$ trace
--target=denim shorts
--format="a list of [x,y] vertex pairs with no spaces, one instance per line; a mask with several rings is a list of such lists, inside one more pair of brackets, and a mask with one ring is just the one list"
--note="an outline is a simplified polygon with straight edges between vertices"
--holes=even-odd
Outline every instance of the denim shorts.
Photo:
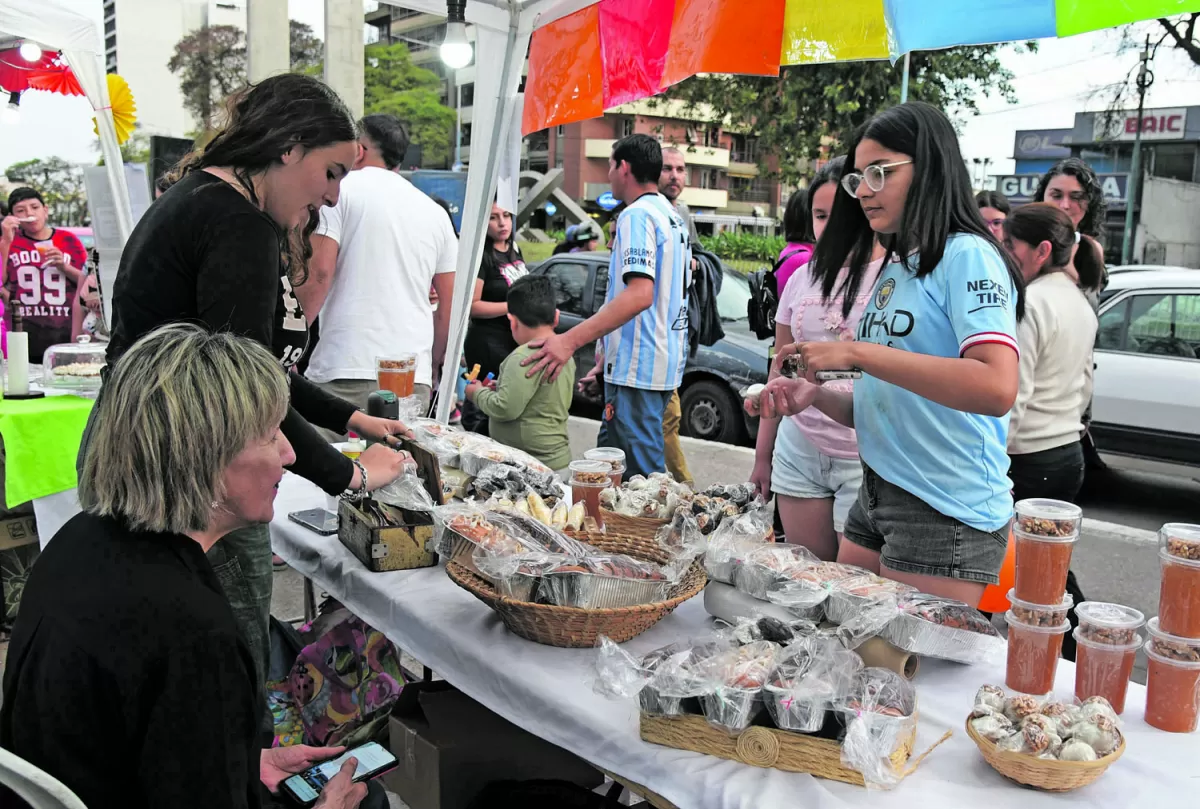
[[823,454],[789,417],[780,423],[773,454],[771,481],[771,489],[775,494],[804,499],[833,499],[833,522],[835,531],[842,534],[852,505],[857,499],[863,472],[861,462],[857,459],[836,458]]
[[880,553],[882,565],[894,571],[995,584],[1007,550],[1008,525],[994,532],[981,531],[940,513],[913,495],[881,478],[864,464],[863,479],[858,498],[851,510],[844,531],[846,539],[858,545]]

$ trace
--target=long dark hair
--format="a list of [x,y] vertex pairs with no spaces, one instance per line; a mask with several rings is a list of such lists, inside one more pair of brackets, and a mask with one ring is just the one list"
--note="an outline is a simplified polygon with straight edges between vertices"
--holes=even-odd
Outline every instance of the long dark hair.
[[797,191],[790,196],[784,214],[783,221],[786,241],[790,243],[814,243],[816,238],[812,223],[812,213],[816,192],[825,185],[831,182],[839,182],[845,161],[844,156],[838,156],[830,160],[815,173],[803,193]]
[[[852,166],[857,146],[865,139],[875,140],[888,149],[909,156],[913,162],[913,179],[906,198],[898,233],[877,236],[886,249],[885,263],[894,256],[919,279],[931,273],[942,260],[949,236],[960,233],[972,234],[988,242],[1005,264],[1017,292],[1016,313],[1018,320],[1024,315],[1023,281],[1015,261],[991,234],[981,216],[952,124],[939,109],[921,102],[911,102],[889,108],[875,116],[856,132],[847,149],[846,166]],[[813,264],[814,277],[820,281],[825,301],[843,293],[843,315],[849,316],[873,252],[876,236],[857,199],[846,193],[838,193],[825,232],[817,244]],[[834,290],[843,268],[850,269],[840,289]],[[916,268],[910,264],[912,252],[919,252]]]
[[1105,218],[1106,210],[1101,184],[1095,172],[1088,163],[1079,158],[1073,157],[1059,161],[1041,177],[1035,196],[1035,202],[1044,202],[1049,184],[1055,177],[1064,175],[1074,177],[1079,183],[1087,198],[1087,209],[1078,227],[1080,233],[1097,238],[1100,233],[1100,227]]
[[1079,277],[1079,285],[1088,290],[1099,289],[1103,270],[1097,259],[1097,246],[1089,236],[1077,234],[1068,215],[1054,205],[1046,203],[1032,203],[1016,209],[1005,221],[1005,231],[1009,238],[1016,239],[1035,247],[1044,241],[1050,242],[1052,249],[1048,264],[1056,271],[1072,263],[1072,253],[1079,237],[1078,248],[1075,252],[1074,266]]
[[260,205],[252,178],[280,161],[284,153],[297,146],[310,150],[356,139],[356,125],[346,105],[334,91],[318,79],[298,74],[283,74],[268,78],[257,84],[249,86],[231,98],[227,106],[227,123],[204,147],[185,156],[167,173],[167,185],[174,184],[191,172],[209,167],[229,167],[253,204]]
[[309,276],[309,264],[313,254],[311,238],[320,222],[319,211],[310,209],[308,219],[304,226],[299,228],[294,228],[289,232],[286,249],[283,256],[284,265],[289,281],[293,287],[299,287],[307,281]]

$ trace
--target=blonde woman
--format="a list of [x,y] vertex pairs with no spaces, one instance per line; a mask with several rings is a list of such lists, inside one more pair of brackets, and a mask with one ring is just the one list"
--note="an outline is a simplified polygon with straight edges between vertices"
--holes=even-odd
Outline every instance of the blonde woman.
[[[264,699],[251,656],[206,554],[233,530],[272,519],[278,484],[295,455],[281,428],[289,404],[286,374],[267,350],[249,339],[180,324],[156,329],[133,344],[110,372],[78,486],[83,510],[54,536],[29,577],[9,650],[0,723],[0,744],[64,782],[90,807],[257,807],[288,776],[343,751],[308,747],[262,750],[258,742]],[[359,806],[367,787],[352,784],[353,761],[328,783],[317,806],[342,809]]]

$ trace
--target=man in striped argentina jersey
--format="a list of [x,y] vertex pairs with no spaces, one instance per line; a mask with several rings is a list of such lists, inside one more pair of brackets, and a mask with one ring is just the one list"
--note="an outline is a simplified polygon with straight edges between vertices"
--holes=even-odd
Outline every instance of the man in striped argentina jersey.
[[690,251],[687,226],[668,200],[657,191],[662,164],[662,149],[656,138],[636,133],[614,143],[609,172],[613,195],[628,205],[618,219],[612,243],[608,290],[604,306],[592,317],[563,334],[552,337],[524,363],[531,366],[530,375],[546,369],[552,380],[579,347],[604,337],[605,409],[597,444],[625,450],[628,476],[664,471],[663,418],[668,400],[681,382],[687,355],[687,287],[690,282]]

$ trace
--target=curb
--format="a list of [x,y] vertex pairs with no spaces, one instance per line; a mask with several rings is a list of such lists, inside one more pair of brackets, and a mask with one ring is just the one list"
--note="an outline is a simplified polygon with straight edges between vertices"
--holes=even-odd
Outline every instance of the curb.
[[1121,541],[1139,544],[1157,544],[1158,536],[1156,532],[1101,520],[1084,517],[1082,521],[1081,532],[1089,535],[1098,536],[1103,539]]

